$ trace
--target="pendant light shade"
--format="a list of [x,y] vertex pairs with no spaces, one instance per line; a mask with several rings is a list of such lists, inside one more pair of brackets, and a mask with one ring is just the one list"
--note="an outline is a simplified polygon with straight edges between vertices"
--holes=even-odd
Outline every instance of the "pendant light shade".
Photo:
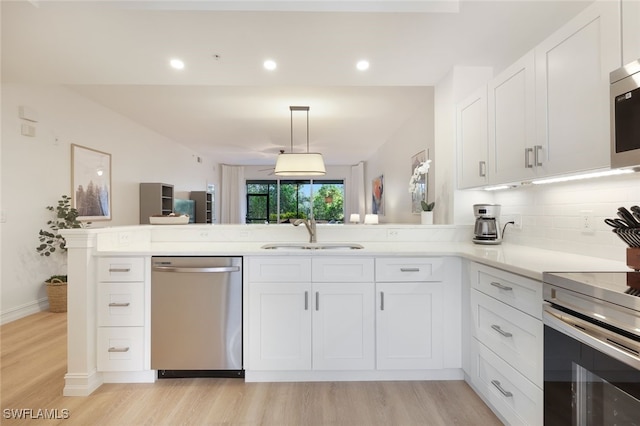
[[[291,152],[279,154],[275,167],[274,174],[278,176],[321,176],[326,174],[325,166],[322,154],[318,153],[309,152],[309,106],[290,106],[291,116]],[[293,111],[306,111],[307,115],[307,152],[303,153],[293,153]]]

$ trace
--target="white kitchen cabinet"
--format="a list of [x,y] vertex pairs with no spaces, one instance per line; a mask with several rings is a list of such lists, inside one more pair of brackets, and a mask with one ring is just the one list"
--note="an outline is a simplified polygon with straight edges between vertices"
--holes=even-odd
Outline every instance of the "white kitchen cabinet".
[[470,188],[482,186],[488,183],[488,175],[487,162],[488,158],[487,133],[487,89],[486,85],[478,89],[467,98],[456,105],[457,170],[458,188]]
[[640,58],[640,2],[637,0],[621,0],[622,35],[622,64],[627,64]]
[[536,155],[541,155],[541,147],[536,144],[535,115],[535,54],[531,51],[493,79],[488,86],[488,153],[489,182],[493,184],[522,181],[533,178],[536,173]]
[[468,325],[473,332],[465,346],[470,352],[465,371],[474,389],[481,394],[495,412],[509,424],[540,425],[543,419],[543,325],[541,320],[542,292],[542,283],[525,277],[481,264],[470,262],[468,266],[468,277],[470,281],[468,298],[471,312]]
[[621,66],[621,41],[619,4],[613,1],[597,1],[537,46],[535,50],[536,74],[536,95],[537,145],[543,146],[538,156],[538,173],[546,176],[609,167],[609,72]]
[[373,258],[337,258],[331,257],[307,258],[278,257],[253,257],[249,259],[249,365],[251,370],[274,371],[317,370],[360,370],[373,369],[375,352]]
[[311,370],[311,282],[276,283],[251,283],[249,293],[249,342],[248,355],[250,368],[256,370]]
[[[460,312],[459,275],[451,272],[460,270],[451,264],[452,259],[437,257],[378,257],[376,261],[376,363],[378,370],[394,370],[411,369],[418,370],[439,369],[452,367],[459,368],[460,348],[451,342],[460,340]],[[445,357],[450,357],[446,366],[444,361]]]
[[373,282],[365,283],[313,283],[313,295],[314,303],[312,319],[313,353],[312,360],[313,370],[371,370],[375,368],[374,295],[374,287]]
[[397,282],[383,283],[377,282],[376,287],[376,319],[377,369],[438,369],[443,368],[443,282]]
[[97,276],[98,280],[96,301],[97,311],[97,371],[111,372],[144,371],[149,350],[146,350],[145,327],[146,312],[145,307],[145,259],[141,257],[100,257],[97,263]]

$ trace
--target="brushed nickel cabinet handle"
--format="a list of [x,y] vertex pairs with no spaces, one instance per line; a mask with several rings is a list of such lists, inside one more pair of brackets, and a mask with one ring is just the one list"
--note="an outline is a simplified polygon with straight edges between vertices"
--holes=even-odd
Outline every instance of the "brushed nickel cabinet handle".
[[110,347],[108,350],[108,352],[113,353],[123,353],[128,352],[130,348],[128,347]]
[[531,162],[531,155],[534,151],[534,149],[532,148],[525,148],[525,163],[524,167],[527,168],[533,168],[533,164]]
[[535,166],[541,166],[543,165],[542,160],[542,152],[543,146],[541,145],[535,145],[534,148],[534,152],[535,150],[534,156]]
[[419,272],[420,270],[419,268],[415,268],[403,267],[405,268],[400,268],[400,271],[403,272]]
[[129,302],[123,303],[119,303],[113,302],[108,304],[109,307],[126,307],[130,306],[130,304]]
[[305,308],[303,309],[308,310],[309,306],[308,301],[309,303],[308,296],[309,292],[307,291],[305,291],[305,300],[304,304]]
[[479,161],[479,176],[482,177],[486,177],[486,161]]
[[315,310],[318,311],[319,309],[319,292],[316,292],[315,295]]
[[491,383],[495,387],[506,397],[512,397],[513,395],[511,392],[507,391],[502,387],[500,382],[497,380],[492,380]]
[[109,270],[110,274],[111,272],[122,273],[130,272],[131,270],[131,268],[110,268]]
[[382,290],[380,293],[381,302],[380,305],[380,310],[383,311],[384,309],[384,293]]
[[513,290],[513,288],[508,286],[506,286],[498,282],[491,282],[490,285],[491,285],[498,288],[502,290],[509,291]]
[[505,337],[512,337],[512,333],[502,330],[500,326],[493,324],[495,325],[491,325],[491,328],[496,331],[500,334]]

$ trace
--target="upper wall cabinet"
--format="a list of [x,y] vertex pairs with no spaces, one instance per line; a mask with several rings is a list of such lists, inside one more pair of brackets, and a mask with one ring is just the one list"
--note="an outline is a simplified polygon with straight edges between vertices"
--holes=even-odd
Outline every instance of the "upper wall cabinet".
[[488,184],[487,167],[487,87],[483,86],[466,99],[458,104],[456,108],[457,148],[458,188],[472,188]]
[[621,4],[622,20],[622,64],[627,64],[640,58],[640,2],[637,0],[622,0]]
[[593,169],[609,166],[609,72],[621,66],[621,37],[619,3],[611,1],[599,1],[592,5],[535,48],[537,145],[542,147],[536,159],[540,174],[547,176]]
[[535,56],[533,51],[519,60],[490,82],[488,86],[488,127],[489,179],[490,183],[499,183],[533,178],[537,162],[535,157],[541,155],[541,148],[536,143],[535,120]]

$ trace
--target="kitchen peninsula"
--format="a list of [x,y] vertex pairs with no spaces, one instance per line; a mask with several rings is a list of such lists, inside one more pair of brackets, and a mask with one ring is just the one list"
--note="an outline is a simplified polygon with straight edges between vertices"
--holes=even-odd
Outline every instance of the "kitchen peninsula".
[[[469,353],[471,305],[469,296],[472,277],[496,276],[531,290],[528,295],[531,308],[515,306],[541,325],[536,313],[542,307],[541,280],[543,271],[596,270],[626,270],[626,265],[621,262],[507,244],[487,246],[471,244],[471,226],[437,225],[318,225],[318,241],[322,243],[359,243],[363,249],[304,250],[293,248],[263,249],[264,244],[306,242],[308,236],[302,229],[288,225],[200,225],[160,226],[142,226],[64,230],[68,248],[68,371],[65,377],[64,396],[87,396],[105,382],[155,382],[157,373],[150,369],[151,256],[243,256],[243,332],[244,366],[247,381],[396,380],[429,380],[466,379],[474,384]],[[357,330],[363,336],[345,357],[349,360],[321,356],[316,350],[318,345],[336,343],[312,339],[316,329],[306,332],[307,343],[295,342],[306,347],[299,364],[260,357],[264,349],[259,346],[265,336],[280,338],[271,331],[260,328],[258,290],[265,291],[272,283],[303,287],[313,295],[330,288],[334,297],[342,286],[357,290],[365,310],[349,317],[360,321]],[[116,286],[120,295],[129,284],[139,288],[131,298],[127,315],[109,315],[109,288]],[[261,265],[277,263],[296,266],[301,275],[287,282],[286,276],[270,278],[260,274]],[[405,324],[401,331],[397,330],[401,315],[386,323],[381,314],[393,315],[394,308],[404,311],[408,318],[420,318],[420,324]],[[530,373],[523,367],[521,373],[535,384],[539,373],[534,364]],[[426,313],[424,308],[412,310],[409,302],[417,300],[432,308]],[[394,349],[410,351],[413,356],[403,359]],[[312,301],[308,319],[311,328],[311,315],[318,315]],[[405,342],[421,341],[421,347],[408,347]],[[399,288],[416,292],[408,297],[400,293]],[[337,308],[333,313],[338,316],[343,311]],[[314,316],[314,325],[323,318]]]

